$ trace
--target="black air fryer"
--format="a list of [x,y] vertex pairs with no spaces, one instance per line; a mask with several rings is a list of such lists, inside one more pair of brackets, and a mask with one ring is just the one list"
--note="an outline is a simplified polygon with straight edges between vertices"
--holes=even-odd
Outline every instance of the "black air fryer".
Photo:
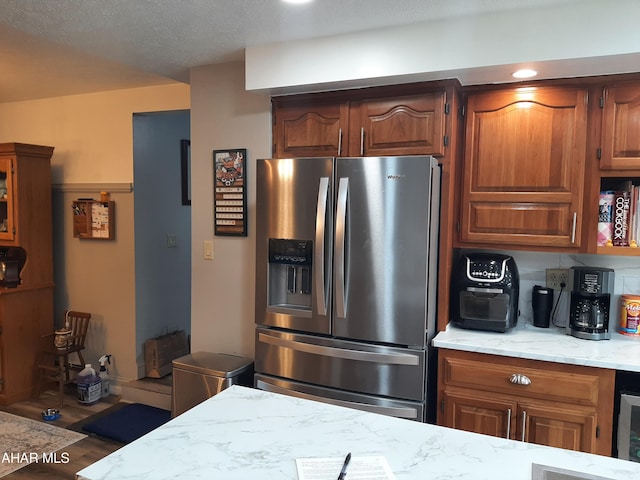
[[512,257],[499,254],[477,253],[462,255],[452,274],[451,302],[450,311],[453,324],[463,328],[501,332],[505,332],[517,325],[519,290],[519,277],[516,263]]

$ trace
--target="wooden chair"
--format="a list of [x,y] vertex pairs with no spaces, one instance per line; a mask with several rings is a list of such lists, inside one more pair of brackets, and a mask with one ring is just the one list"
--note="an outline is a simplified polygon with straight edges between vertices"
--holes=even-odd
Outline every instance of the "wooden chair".
[[[38,367],[40,371],[40,382],[38,394],[42,393],[43,385],[50,380],[58,383],[59,397],[59,406],[62,407],[64,400],[64,385],[71,380],[70,370],[79,371],[83,369],[85,364],[83,353],[91,315],[90,313],[68,310],[65,314],[65,323],[71,331],[71,335],[67,337],[66,346],[59,348],[54,344],[55,332],[44,337],[45,344],[42,350],[42,360]],[[79,363],[75,364],[70,362],[70,358],[73,354],[77,355]]]

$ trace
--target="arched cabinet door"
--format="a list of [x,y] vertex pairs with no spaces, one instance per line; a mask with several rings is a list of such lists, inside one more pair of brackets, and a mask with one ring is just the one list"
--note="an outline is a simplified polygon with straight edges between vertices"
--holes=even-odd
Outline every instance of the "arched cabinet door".
[[401,95],[394,95],[369,98],[360,93],[350,96],[348,92],[329,93],[325,95],[315,94],[274,98],[272,111],[273,155],[277,158],[340,156],[344,157],[422,155],[444,156],[449,139],[445,131],[447,106],[445,89]]
[[580,248],[583,201],[587,122],[587,89],[545,87],[530,87],[478,93],[469,96],[466,110],[465,141],[461,206],[460,239],[461,243],[563,247]]
[[273,155],[277,158],[322,157],[344,156],[346,150],[348,118],[348,103],[303,102],[290,104],[283,104],[274,101],[273,110]]
[[601,148],[600,168],[604,170],[640,170],[640,87],[636,84],[632,85],[604,87],[602,97],[602,125]]
[[432,93],[383,99],[376,99],[353,103],[352,108],[349,151],[352,156],[378,156],[423,155],[443,156],[445,152],[445,92]]

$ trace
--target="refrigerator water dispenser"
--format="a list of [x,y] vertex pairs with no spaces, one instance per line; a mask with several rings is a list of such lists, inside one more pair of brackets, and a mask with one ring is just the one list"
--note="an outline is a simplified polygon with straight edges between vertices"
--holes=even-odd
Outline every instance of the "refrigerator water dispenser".
[[268,290],[268,310],[273,312],[290,313],[300,311],[311,311],[312,273],[312,241],[308,240],[269,238],[269,247]]

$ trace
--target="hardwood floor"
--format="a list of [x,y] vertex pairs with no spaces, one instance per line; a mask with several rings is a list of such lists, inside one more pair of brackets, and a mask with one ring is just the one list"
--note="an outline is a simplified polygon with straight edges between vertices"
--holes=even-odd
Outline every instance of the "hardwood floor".
[[[120,448],[120,445],[91,437],[87,437],[63,449],[68,454],[69,462],[56,464],[50,463],[32,463],[4,477],[3,480],[44,480],[73,479],[78,471]],[[80,405],[77,401],[77,392],[69,386],[65,396],[64,406],[60,410],[61,416],[58,420],[49,423],[63,428],[105,409],[118,402],[119,398],[113,395],[91,406]],[[41,394],[39,399],[26,401],[4,406],[0,406],[0,410],[24,417],[44,422],[40,413],[45,409],[58,406],[57,391],[46,391]]]

